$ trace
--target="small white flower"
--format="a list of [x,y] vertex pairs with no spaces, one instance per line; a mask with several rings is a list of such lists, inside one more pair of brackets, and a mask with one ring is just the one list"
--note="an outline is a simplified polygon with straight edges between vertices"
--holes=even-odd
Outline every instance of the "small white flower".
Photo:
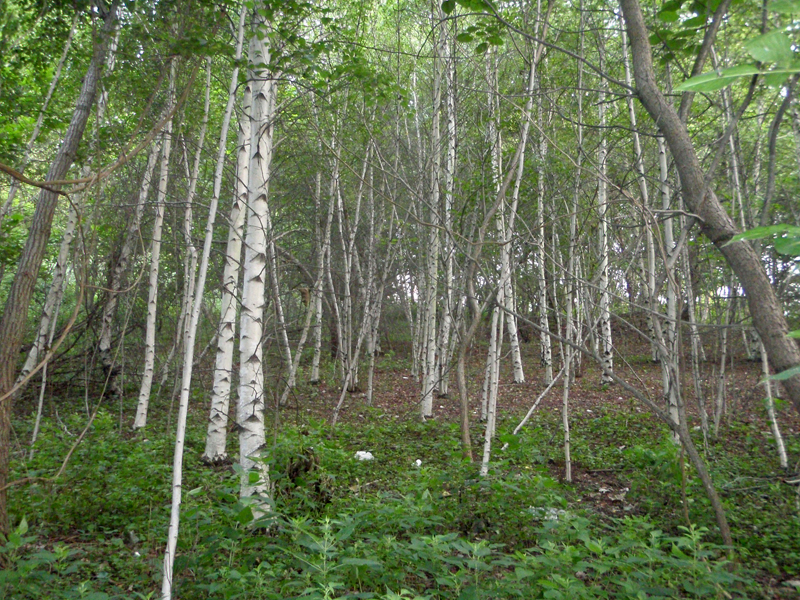
[[419,467],[422,465],[422,461],[419,459],[418,458],[415,462],[416,466]]
[[355,459],[362,461],[369,460],[373,460],[374,458],[373,454],[371,452],[365,451],[357,451],[355,455]]

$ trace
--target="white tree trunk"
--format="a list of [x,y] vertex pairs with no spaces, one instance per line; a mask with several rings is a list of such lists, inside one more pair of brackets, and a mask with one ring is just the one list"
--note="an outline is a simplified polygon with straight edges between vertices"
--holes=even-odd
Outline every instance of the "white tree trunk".
[[[160,173],[156,203],[156,213],[153,225],[149,275],[148,304],[145,338],[145,354],[144,369],[133,428],[137,429],[145,427],[155,365],[155,336],[158,293],[158,280],[160,261],[161,239],[169,172],[169,163],[172,139],[172,119],[165,125],[160,166]],[[175,62],[172,60],[170,67],[168,99],[168,105],[172,106],[174,102],[175,70]]]
[[775,442],[779,460],[780,467],[785,470],[788,469],[788,461],[787,454],[783,438],[780,430],[775,411],[775,406],[772,388],[772,384],[770,380],[770,371],[767,354],[763,344],[760,344],[760,350],[762,366],[762,372],[764,376],[764,385],[767,393],[766,402],[766,407],[772,435]]
[[[236,327],[239,268],[241,257],[243,228],[246,211],[249,158],[251,89],[248,84],[244,91],[237,143],[237,162],[235,190],[231,211],[223,273],[220,319],[217,336],[217,349],[211,398],[211,403],[205,448],[202,458],[204,462],[212,464],[227,461],[226,447]],[[218,201],[225,162],[225,153],[229,126],[234,107],[239,71],[238,67],[234,67],[228,93],[228,98],[220,138],[220,146],[215,174],[213,199]],[[247,10],[242,6],[239,22],[235,58],[241,60],[245,21]]]
[[[678,359],[677,348],[677,295],[675,275],[674,270],[667,265],[667,296],[666,337],[663,343],[666,347],[668,356],[661,358],[663,391],[669,415],[677,425],[679,421],[677,390],[670,372],[672,367],[671,363],[677,363]],[[662,210],[670,211],[671,192],[668,181],[668,171],[666,147],[663,137],[657,136],[659,155],[659,171],[662,206]],[[665,255],[670,258],[674,250],[673,219],[667,216],[664,220],[664,231],[663,235]],[[677,435],[673,434],[674,441],[678,442]]]
[[[447,50],[445,62],[445,71],[447,88],[446,99],[446,121],[447,143],[444,176],[445,180],[442,215],[443,240],[442,245],[444,264],[444,299],[439,340],[438,383],[439,394],[444,397],[448,396],[449,390],[450,367],[454,345],[450,342],[455,309],[453,296],[454,274],[454,257],[455,249],[452,228],[452,214],[455,185],[457,128],[456,113],[456,75],[455,38],[444,23],[441,28]],[[440,7],[440,20],[444,17]]]
[[732,277],[728,284],[729,296],[724,318],[720,332],[719,345],[719,369],[717,375],[717,386],[715,398],[714,417],[714,436],[718,436],[722,417],[726,415],[727,410],[726,401],[726,366],[728,354],[728,330],[734,319],[735,310],[735,281]]
[[[537,181],[538,200],[537,205],[537,262],[540,339],[540,350],[541,364],[544,368],[543,383],[548,386],[553,381],[552,351],[548,311],[546,267],[547,259],[545,229],[545,189],[544,182],[545,174],[544,163],[547,153],[547,144],[544,134],[540,138],[537,167],[538,174]],[[537,108],[539,127],[543,130],[541,99],[539,99]]]
[[[228,128],[232,106],[233,89],[231,90],[221,131],[220,146],[215,174],[213,195],[210,203],[200,267],[196,284],[196,293],[193,298],[185,338],[181,387],[173,462],[171,515],[164,561],[162,581],[162,598],[168,600],[172,597],[173,568],[179,531],[182,494],[183,455],[192,375],[195,340],[202,304],[209,259],[211,252],[214,225],[218,203]],[[210,100],[211,78],[211,59],[207,58],[206,94],[205,98],[206,118]],[[195,161],[199,163],[200,153]]]
[[[252,92],[251,131],[247,226],[240,327],[240,367],[237,421],[239,431],[240,463],[243,470],[240,491],[242,499],[269,494],[269,478],[267,465],[259,460],[261,450],[265,442],[264,411],[265,407],[264,372],[262,350],[266,297],[265,290],[268,265],[269,206],[268,197],[273,147],[273,122],[275,102],[275,83],[267,69],[256,67],[270,63],[270,52],[263,37],[269,25],[256,11],[254,18],[254,33],[250,40],[250,64],[249,79]],[[268,510],[270,505],[254,497],[254,514],[258,515]]]
[[[330,235],[326,235],[327,242],[323,253],[326,281],[329,289],[330,299],[334,320],[336,340],[334,361],[338,359],[342,380],[346,375],[346,371],[343,356],[342,341],[345,336],[345,327],[337,298],[338,296],[332,273],[333,269],[332,264],[333,260],[331,240]],[[339,205],[338,200],[340,196],[340,160],[338,147],[334,136],[331,147],[333,155],[333,163],[329,191],[330,210],[336,210]],[[331,348],[333,353],[333,340],[331,340]],[[330,335],[334,335],[333,329]]]
[[[320,373],[319,369],[321,356],[323,317],[323,293],[324,277],[328,276],[330,280],[330,262],[331,236],[334,207],[333,197],[331,192],[329,199],[326,219],[321,238],[317,238],[319,245],[317,259],[317,278],[312,295],[314,306],[315,321],[314,342],[314,353],[312,361],[311,382],[318,383],[320,379]],[[318,173],[317,192],[319,198],[321,191],[321,174]],[[316,229],[319,233],[319,225]],[[334,182],[332,177],[331,186]]]
[[98,352],[100,361],[107,380],[113,391],[115,390],[114,359],[111,353],[113,324],[118,303],[118,297],[122,286],[123,278],[139,238],[139,228],[146,203],[157,159],[161,150],[162,140],[160,139],[153,143],[150,150],[147,163],[140,188],[137,204],[133,215],[129,221],[122,246],[115,263],[112,268],[109,287],[101,318],[101,328],[98,345]]
[[440,224],[440,190],[444,179],[442,169],[440,119],[441,115],[442,85],[441,63],[443,34],[440,27],[436,27],[436,55],[433,59],[433,109],[431,129],[431,173],[428,218],[428,245],[426,249],[425,278],[426,289],[424,295],[425,305],[424,328],[423,380],[420,406],[422,419],[433,416],[433,398],[437,388],[437,322],[438,266],[440,250],[439,228]]
[[[601,137],[598,149],[598,166],[599,170],[598,183],[599,233],[599,288],[600,292],[599,313],[599,336],[602,349],[602,368],[601,383],[608,384],[613,382],[613,347],[611,325],[609,282],[609,263],[610,251],[608,237],[608,211],[607,174],[607,144],[605,132],[606,122],[605,79],[601,79],[598,101],[599,120],[601,131]],[[600,64],[604,63],[603,51],[601,47]]]
[[[322,201],[322,171],[318,168],[315,177],[315,186],[314,237],[317,261],[317,280],[320,284],[319,290],[315,284],[310,300],[313,306],[314,315],[313,334],[313,350],[312,365],[309,381],[313,385],[319,383],[322,340],[323,314],[323,294],[322,285],[324,281],[325,247],[320,220]],[[319,130],[318,110],[315,99],[312,98],[315,124]],[[320,138],[318,145],[319,153],[322,157],[322,142]],[[328,215],[332,215],[332,207],[329,203]],[[329,234],[327,244],[330,244]],[[330,233],[330,226],[326,232]]]
[[[575,303],[578,295],[577,286],[578,277],[576,260],[577,238],[577,215],[579,207],[581,182],[582,178],[583,138],[583,94],[578,93],[577,98],[578,107],[577,120],[577,135],[576,170],[569,224],[569,240],[567,252],[565,313],[565,338],[568,343],[562,345],[564,354],[563,369],[562,420],[565,467],[565,481],[572,482],[571,443],[569,412],[569,391],[575,375],[574,362],[575,351],[570,343],[581,344],[580,335],[576,330],[575,322],[580,320],[574,314]],[[585,37],[584,30],[584,1],[580,0],[579,55],[583,58]],[[583,62],[578,62],[578,70],[577,89],[583,89]]]
[[499,362],[498,347],[502,342],[502,333],[504,320],[500,314],[497,306],[494,311],[498,318],[493,317],[493,324],[496,323],[497,331],[492,330],[492,338],[495,343],[493,356],[491,348],[487,366],[487,370],[489,378],[489,392],[486,404],[486,425],[484,435],[484,444],[480,472],[481,476],[486,476],[488,472],[491,455],[491,451],[492,441],[495,435],[497,406],[497,381]]

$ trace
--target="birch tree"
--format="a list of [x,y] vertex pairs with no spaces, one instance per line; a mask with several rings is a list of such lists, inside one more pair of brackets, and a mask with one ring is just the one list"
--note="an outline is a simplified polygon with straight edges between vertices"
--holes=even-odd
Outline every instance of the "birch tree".
[[[609,258],[610,252],[608,236],[608,194],[606,122],[606,84],[605,79],[601,78],[598,96],[598,110],[600,133],[600,139],[597,158],[598,166],[598,251],[600,264],[598,268],[599,280],[599,336],[603,361],[602,368],[601,383],[606,384],[612,383],[611,373],[613,373],[613,346],[611,324],[609,280]],[[603,70],[605,61],[603,43],[601,39],[598,48],[600,55],[600,69]]]
[[[161,150],[161,158],[159,168],[159,177],[150,252],[150,259],[143,375],[140,388],[136,414],[133,426],[134,430],[146,426],[147,412],[155,366],[155,341],[156,317],[158,294],[158,279],[160,264],[161,240],[167,190],[169,178],[169,169],[172,141],[172,119],[170,119],[164,129],[164,139]],[[171,61],[170,68],[168,90],[168,107],[174,103],[176,68],[175,62]]]
[[[249,169],[250,117],[252,92],[249,82],[243,91],[242,108],[238,124],[237,153],[235,189],[230,215],[223,274],[221,305],[210,412],[205,447],[202,460],[211,464],[227,461],[226,449],[228,418],[233,370],[234,346],[236,327],[239,268],[241,261],[243,232],[246,213],[248,174]],[[222,129],[227,130],[233,110],[239,73],[239,68],[234,66]],[[240,14],[235,59],[241,60],[247,9],[243,7]],[[215,190],[221,183],[223,161],[219,158],[217,172],[215,176]],[[220,142],[220,157],[224,157],[224,145]]]
[[257,3],[253,18],[253,29],[250,39],[248,80],[252,93],[252,105],[250,113],[250,157],[248,173],[248,193],[243,282],[241,302],[240,337],[239,349],[240,357],[239,388],[237,410],[237,424],[239,432],[239,462],[243,471],[240,489],[241,498],[254,498],[254,514],[258,515],[267,509],[268,505],[258,497],[269,494],[268,466],[258,458],[265,441],[264,417],[265,394],[262,340],[267,299],[265,294],[268,263],[268,237],[270,230],[270,222],[268,198],[272,156],[275,100],[275,81],[267,66],[270,62],[270,50],[266,42],[270,27],[265,17],[263,4]]
[[[442,63],[444,36],[441,23],[435,27],[435,50],[433,60],[433,88],[430,157],[430,185],[427,216],[428,230],[425,252],[424,293],[424,318],[421,323],[423,328],[423,377],[420,409],[423,420],[433,415],[433,399],[437,386],[437,325],[438,285],[438,267],[440,255],[440,238],[439,229],[441,220],[440,207],[440,191],[442,186],[443,174],[441,156],[441,135],[440,126],[442,95]],[[432,16],[434,21],[439,20],[440,9],[435,2]]]
[[[162,578],[162,599],[169,600],[172,596],[173,572],[180,522],[180,508],[182,500],[183,460],[188,409],[194,362],[194,350],[196,334],[202,306],[219,197],[225,160],[227,136],[235,98],[236,86],[238,82],[238,67],[235,67],[228,93],[226,107],[221,127],[219,148],[215,170],[212,196],[209,209],[199,270],[196,280],[196,294],[191,294],[191,304],[185,338],[181,387],[173,462],[171,514]],[[204,109],[204,122],[201,128],[201,141],[207,124],[211,87],[211,59],[207,58],[206,91]],[[244,18],[247,9],[242,7],[237,42],[236,59],[241,58]],[[195,164],[199,165],[201,152],[197,152]],[[190,184],[190,198],[194,188]],[[198,149],[202,149],[203,143],[199,142]],[[195,272],[189,274],[194,279]]]

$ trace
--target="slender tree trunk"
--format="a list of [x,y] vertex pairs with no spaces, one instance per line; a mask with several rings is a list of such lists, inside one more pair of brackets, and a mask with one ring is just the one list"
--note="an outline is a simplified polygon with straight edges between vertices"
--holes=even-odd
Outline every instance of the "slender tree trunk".
[[[456,113],[456,64],[455,51],[456,45],[454,33],[443,23],[441,27],[442,33],[447,50],[444,69],[447,88],[446,95],[446,120],[447,142],[444,175],[445,183],[444,187],[442,217],[443,238],[442,247],[444,266],[444,296],[439,340],[438,387],[440,396],[447,397],[449,393],[449,381],[453,347],[451,340],[453,317],[455,310],[453,293],[454,279],[454,257],[455,251],[452,214],[455,189],[457,126]],[[445,17],[439,8],[440,20]]]
[[[323,290],[325,257],[326,247],[330,245],[329,233],[330,225],[326,230],[327,237],[324,241],[320,223],[322,200],[322,170],[318,169],[315,176],[315,208],[314,235],[317,265],[317,280],[320,284],[319,288],[315,285],[311,297],[314,311],[313,342],[314,349],[309,383],[314,384],[320,383],[320,367],[322,344],[323,310]],[[318,110],[315,97],[313,100],[314,119],[319,131],[319,119]],[[323,145],[320,137],[318,144],[319,155],[322,156]],[[332,217],[332,206],[329,202],[328,223]]]
[[[252,91],[248,84],[243,91],[242,109],[237,142],[237,160],[235,192],[231,209],[223,275],[221,306],[211,403],[205,449],[201,459],[210,464],[227,461],[226,443],[233,370],[233,362],[236,327],[239,269],[242,251],[242,240],[246,210],[250,139],[250,115]],[[232,74],[222,131],[214,185],[215,191],[214,198],[218,198],[223,173],[227,133],[235,102],[239,70],[236,66]],[[247,9],[242,7],[240,16],[236,52],[236,59],[241,60],[245,21]]]
[[[156,316],[158,296],[158,279],[160,263],[161,240],[169,173],[169,166],[172,138],[172,119],[164,127],[164,140],[161,152],[160,172],[156,204],[156,213],[153,225],[149,277],[146,329],[145,336],[145,353],[144,372],[140,388],[136,414],[133,426],[135,430],[146,426],[147,413],[155,366],[155,342]],[[174,92],[176,71],[174,59],[170,65],[168,105],[172,106],[174,102]]]
[[[608,238],[609,211],[607,177],[607,145],[605,129],[606,125],[606,84],[605,79],[601,78],[598,104],[601,140],[598,149],[598,161],[599,175],[598,179],[599,235],[599,289],[600,293],[599,310],[599,337],[603,358],[601,383],[608,384],[614,382],[610,375],[613,371],[613,346],[611,325],[609,279],[609,271],[610,250]],[[605,62],[605,55],[602,43],[599,48],[601,71]]]
[[[174,560],[176,552],[180,521],[180,509],[182,497],[183,458],[190,392],[193,368],[193,362],[196,333],[203,301],[203,296],[213,236],[213,231],[218,203],[226,138],[232,105],[231,92],[222,128],[220,145],[221,151],[218,157],[213,196],[210,203],[200,267],[196,282],[196,294],[192,295],[184,347],[181,387],[173,462],[171,513],[162,579],[162,598],[167,600],[171,599]],[[207,58],[207,71],[204,122],[198,145],[195,169],[199,166],[210,100],[211,80],[211,59]],[[194,189],[190,184],[190,199]],[[194,279],[194,271],[190,275]]]
[[[552,349],[549,321],[547,293],[547,283],[546,270],[547,260],[545,222],[545,171],[544,164],[547,152],[547,143],[544,135],[540,135],[537,166],[538,173],[537,182],[537,252],[539,320],[540,330],[540,354],[541,364],[544,369],[543,382],[547,386],[553,381]],[[543,121],[541,99],[537,103],[537,112],[540,131],[543,130]]]
[[788,469],[788,459],[783,437],[780,430],[775,411],[775,404],[772,389],[772,384],[769,378],[770,376],[768,361],[766,351],[761,343],[762,372],[764,376],[764,385],[766,389],[766,407],[772,435],[775,441],[780,467],[785,470]]
[[[31,298],[49,239],[59,194],[43,188],[39,194],[26,241],[7,298],[0,325],[0,339],[4,340],[0,348],[0,534],[7,535],[9,531],[6,485],[9,473],[11,416],[11,399],[9,393],[13,386],[19,349],[23,336]],[[97,7],[103,21],[102,30],[94,45],[92,58],[85,76],[72,117],[63,141],[49,169],[46,181],[63,180],[74,160],[94,102],[108,41],[116,16],[118,4],[114,1],[109,8]]]
[[736,299],[735,294],[734,281],[732,277],[728,287],[730,296],[727,299],[728,301],[725,312],[725,316],[720,334],[719,343],[719,370],[717,376],[717,384],[714,415],[714,437],[718,436],[721,422],[727,411],[726,402],[726,367],[728,355],[728,329],[732,325],[735,312],[735,303]]
[[[329,197],[328,209],[322,235],[318,240],[319,246],[317,260],[317,278],[313,292],[313,296],[315,316],[315,332],[314,353],[312,361],[311,383],[318,383],[320,379],[320,373],[319,369],[321,357],[323,314],[323,296],[324,276],[331,282],[331,289],[333,293],[330,269],[331,234],[334,210],[333,193]],[[338,309],[334,299],[331,303]],[[331,185],[334,186],[333,179]]]
[[[583,94],[578,94],[576,175],[569,221],[569,241],[566,274],[565,272],[566,292],[565,337],[568,344],[562,344],[564,354],[562,408],[563,443],[565,463],[565,481],[572,482],[571,443],[569,413],[569,396],[570,386],[574,379],[573,361],[576,353],[570,343],[581,344],[580,338],[576,334],[574,307],[577,295],[577,267],[576,260],[577,238],[577,215],[579,208],[583,154]],[[584,1],[580,0],[579,53],[583,58],[585,41],[584,24],[585,20]],[[577,88],[582,90],[583,74],[583,62],[578,62]]]
[[[324,252],[326,281],[328,285],[335,329],[331,329],[331,358],[339,361],[340,372],[343,380],[345,376],[345,366],[343,360],[342,340],[345,336],[345,326],[343,316],[339,306],[337,290],[333,278],[333,257],[330,236],[326,234],[326,243]],[[341,184],[340,179],[340,151],[334,138],[331,147],[333,158],[333,165],[329,190],[329,200],[332,211],[339,208],[338,200],[340,196],[339,188]],[[334,355],[334,334],[335,332],[335,357]]]
[[[672,417],[674,422],[678,424],[678,391],[673,384],[674,380],[671,375],[673,363],[678,364],[677,329],[677,322],[678,318],[677,303],[678,295],[676,273],[669,263],[675,248],[673,229],[673,220],[671,216],[667,216],[664,220],[663,233],[663,254],[666,259],[665,263],[667,285],[666,336],[657,332],[657,338],[660,344],[666,348],[666,357],[662,356],[660,360],[662,367],[662,381],[663,393],[668,413]],[[665,214],[670,215],[671,193],[668,178],[667,150],[662,136],[657,137],[659,153],[659,173],[662,207]],[[656,324],[656,331],[661,332],[660,324]],[[673,434],[673,440],[678,443],[677,434]]]
[[484,445],[480,472],[481,476],[487,476],[491,455],[492,442],[495,435],[497,408],[497,394],[499,370],[499,352],[498,347],[502,346],[503,324],[504,320],[499,312],[500,308],[495,306],[493,320],[494,326],[491,334],[494,342],[494,355],[490,349],[489,359],[487,366],[489,386],[489,392],[487,406],[486,425],[484,435]]
[[[431,128],[431,162],[429,208],[428,213],[428,244],[426,250],[425,279],[426,286],[425,295],[423,378],[420,407],[422,420],[433,415],[433,399],[437,386],[437,320],[438,268],[440,249],[440,192],[444,177],[442,172],[440,123],[442,96],[442,76],[441,57],[444,53],[442,49],[442,40],[444,36],[441,26],[436,26],[436,54],[433,59],[433,112]],[[438,15],[439,10],[434,2],[434,15]]]

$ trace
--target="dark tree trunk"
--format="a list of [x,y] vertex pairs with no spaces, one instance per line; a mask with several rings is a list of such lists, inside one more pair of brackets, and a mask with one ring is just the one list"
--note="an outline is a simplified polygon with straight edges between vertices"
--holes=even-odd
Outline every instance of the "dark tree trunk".
[[[18,359],[26,325],[30,301],[50,236],[52,223],[59,195],[53,191],[42,189],[39,194],[25,246],[21,255],[0,322],[0,533],[7,535],[9,530],[6,487],[9,475],[11,410],[12,399],[9,392],[13,386]],[[74,160],[94,103],[102,66],[105,59],[108,37],[114,23],[117,6],[116,0],[103,16],[103,27],[94,45],[94,51],[69,125],[60,148],[47,174],[47,181],[63,180]]]
[[[728,243],[739,231],[711,188],[707,188],[704,175],[686,127],[672,106],[668,103],[656,84],[647,30],[637,0],[620,0],[631,43],[637,96],[661,131],[668,144],[679,174],[683,196],[687,207],[701,219],[701,230],[715,245],[723,255],[744,288],[755,327],[764,344],[773,368],[778,372],[800,365],[800,351],[793,339],[787,338],[788,328],[781,305],[773,289],[759,256],[748,242]],[[800,375],[784,381],[786,391],[796,410],[800,413]]]

